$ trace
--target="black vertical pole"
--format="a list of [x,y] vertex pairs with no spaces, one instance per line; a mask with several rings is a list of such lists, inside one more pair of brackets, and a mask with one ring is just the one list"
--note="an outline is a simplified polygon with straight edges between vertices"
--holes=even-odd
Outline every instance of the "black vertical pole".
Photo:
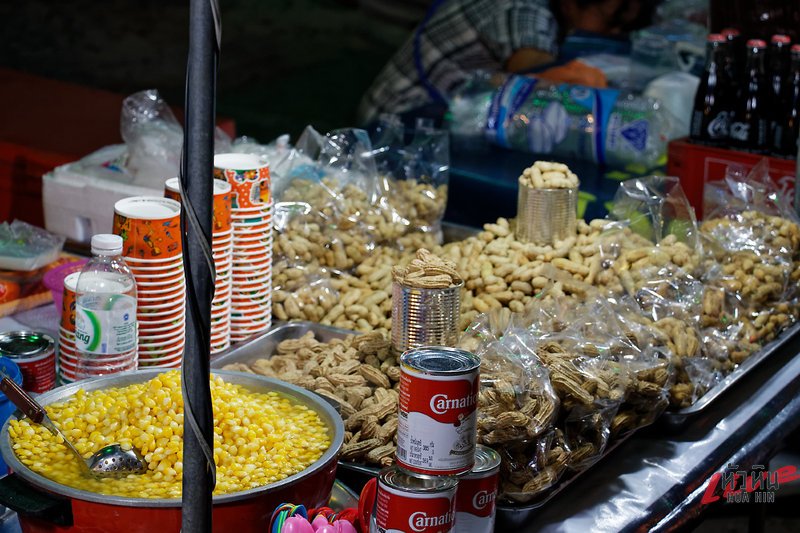
[[209,386],[210,364],[210,317],[214,286],[213,260],[210,256],[212,229],[213,171],[216,73],[218,48],[218,30],[215,26],[215,0],[190,0],[190,28],[186,83],[183,157],[180,175],[183,207],[181,220],[187,299],[186,341],[183,363],[184,429],[182,498],[182,531],[194,533],[210,532],[212,528],[212,493],[214,485],[213,456],[209,457],[208,450],[213,451],[213,415]]

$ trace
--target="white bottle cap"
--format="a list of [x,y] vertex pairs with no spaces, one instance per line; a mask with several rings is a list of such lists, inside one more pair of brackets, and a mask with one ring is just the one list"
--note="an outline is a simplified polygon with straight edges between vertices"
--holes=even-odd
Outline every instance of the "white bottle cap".
[[91,240],[91,248],[92,254],[100,254],[104,255],[121,254],[123,247],[123,241],[121,236],[113,234],[95,234]]

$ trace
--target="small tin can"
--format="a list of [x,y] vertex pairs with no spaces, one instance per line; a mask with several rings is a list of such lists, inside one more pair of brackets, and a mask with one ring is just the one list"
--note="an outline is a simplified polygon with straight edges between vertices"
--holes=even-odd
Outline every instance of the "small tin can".
[[455,348],[426,346],[404,352],[401,356],[401,373],[399,393],[399,412],[396,460],[401,467],[414,472],[431,475],[459,475],[467,473],[472,469],[477,435],[476,430],[480,359],[474,354]]
[[474,465],[472,471],[467,475],[459,479],[456,497],[456,518],[459,530],[474,533],[491,533],[494,529],[496,504],[495,503],[498,486],[498,478],[500,463],[500,457],[498,453],[490,448],[479,444],[476,448]]
[[55,342],[53,338],[46,334],[29,331],[13,331],[0,334],[0,355],[13,360],[20,368],[23,379],[22,388],[28,392],[43,393],[53,388],[56,382],[55,361]]
[[458,480],[451,476],[427,476],[405,471],[396,466],[390,466],[381,471],[378,477],[376,499],[370,524],[370,533],[402,532],[407,533],[446,533],[454,530],[455,520],[455,499]]

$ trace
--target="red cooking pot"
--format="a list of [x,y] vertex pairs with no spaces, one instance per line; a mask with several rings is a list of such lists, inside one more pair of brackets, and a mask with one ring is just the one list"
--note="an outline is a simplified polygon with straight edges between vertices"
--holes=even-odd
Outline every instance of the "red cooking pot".
[[[0,452],[12,473],[0,480],[0,503],[18,512],[22,533],[56,532],[127,533],[179,532],[181,527],[181,500],[136,498],[105,495],[64,486],[35,473],[20,462],[12,450],[6,421],[0,434]],[[335,479],[338,453],[344,439],[344,425],[335,408],[319,395],[288,383],[258,375],[216,369],[212,374],[221,376],[226,382],[238,384],[253,392],[277,392],[316,411],[328,428],[331,446],[317,461],[301,472],[275,483],[244,491],[212,497],[213,532],[261,533],[267,529],[273,510],[286,501],[304,505],[308,508],[318,508],[328,504]],[[125,386],[150,380],[163,371],[157,370],[142,370],[134,372],[111,375],[63,386],[38,396],[37,401],[43,405],[66,400],[82,388],[87,391]],[[10,418],[21,418],[18,410]]]

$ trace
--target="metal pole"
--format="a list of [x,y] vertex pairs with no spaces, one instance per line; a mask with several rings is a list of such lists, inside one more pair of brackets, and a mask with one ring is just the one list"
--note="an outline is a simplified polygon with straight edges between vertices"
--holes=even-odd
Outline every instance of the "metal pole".
[[187,66],[183,155],[180,178],[183,204],[181,223],[187,297],[186,340],[182,371],[184,404],[183,485],[182,532],[210,532],[212,528],[212,493],[214,486],[213,455],[208,458],[208,450],[213,451],[213,414],[209,387],[210,364],[210,317],[214,286],[213,260],[210,256],[212,229],[213,170],[216,76],[219,28],[215,26],[215,0],[190,0],[189,52]]

